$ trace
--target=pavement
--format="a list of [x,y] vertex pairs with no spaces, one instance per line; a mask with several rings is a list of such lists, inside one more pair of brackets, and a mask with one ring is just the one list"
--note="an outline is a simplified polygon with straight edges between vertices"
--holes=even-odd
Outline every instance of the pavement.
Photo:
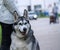
[[40,47],[40,50],[60,50],[60,17],[59,19],[59,23],[53,24],[52,22],[50,25],[49,20],[49,18],[39,18],[36,20],[30,20],[31,26],[34,32],[34,34],[39,43]]

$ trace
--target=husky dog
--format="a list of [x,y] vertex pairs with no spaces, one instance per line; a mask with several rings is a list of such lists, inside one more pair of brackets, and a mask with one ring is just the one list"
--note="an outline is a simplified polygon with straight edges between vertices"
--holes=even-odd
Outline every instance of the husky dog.
[[23,16],[21,17],[19,17],[18,20],[17,19],[13,25],[14,30],[12,34],[11,33],[11,38],[12,42],[11,43],[10,50],[40,50],[39,45],[34,35],[33,34],[33,29],[32,31],[31,26],[28,19],[27,19]]

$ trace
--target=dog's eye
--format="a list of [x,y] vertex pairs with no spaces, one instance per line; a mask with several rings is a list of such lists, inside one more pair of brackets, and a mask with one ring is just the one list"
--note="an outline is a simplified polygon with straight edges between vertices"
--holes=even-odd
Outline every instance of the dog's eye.
[[27,24],[26,22],[25,25]]
[[19,25],[22,25],[22,23],[19,23]]

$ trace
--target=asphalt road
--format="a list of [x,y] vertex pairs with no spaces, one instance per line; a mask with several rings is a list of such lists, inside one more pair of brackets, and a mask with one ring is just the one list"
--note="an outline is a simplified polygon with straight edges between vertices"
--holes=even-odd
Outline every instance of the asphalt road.
[[[34,29],[34,34],[39,43],[40,47],[41,50],[60,50],[60,23],[58,25],[58,23],[56,24],[51,23],[53,24],[49,24],[49,18],[41,18],[36,20],[32,20],[30,21],[33,31]],[[60,21],[60,20],[59,18],[59,23]]]

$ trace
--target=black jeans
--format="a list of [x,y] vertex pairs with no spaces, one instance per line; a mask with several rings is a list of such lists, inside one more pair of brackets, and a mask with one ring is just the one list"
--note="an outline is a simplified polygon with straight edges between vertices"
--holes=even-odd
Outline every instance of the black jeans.
[[2,23],[0,21],[0,23],[2,27],[2,41],[1,46],[1,50],[9,50],[11,42],[11,34],[13,30],[12,28],[12,24],[8,24]]

